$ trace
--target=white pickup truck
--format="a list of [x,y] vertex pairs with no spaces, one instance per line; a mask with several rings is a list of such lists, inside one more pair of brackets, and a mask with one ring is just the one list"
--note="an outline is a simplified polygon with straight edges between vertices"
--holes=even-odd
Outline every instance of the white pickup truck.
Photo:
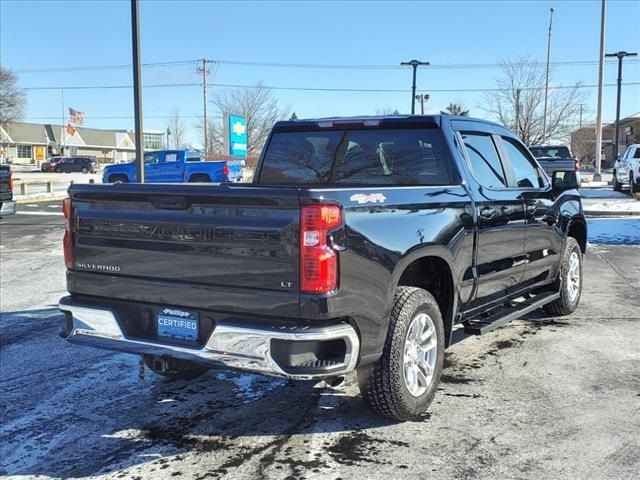
[[640,144],[634,144],[627,147],[622,156],[618,158],[614,165],[613,176],[613,189],[620,192],[624,186],[628,185],[630,190],[631,195],[640,201]]

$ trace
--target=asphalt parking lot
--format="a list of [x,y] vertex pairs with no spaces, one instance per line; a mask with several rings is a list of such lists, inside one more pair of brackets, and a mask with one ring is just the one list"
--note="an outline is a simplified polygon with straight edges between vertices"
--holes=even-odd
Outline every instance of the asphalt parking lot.
[[585,280],[581,306],[573,316],[562,318],[545,317],[540,310],[480,338],[456,334],[456,342],[448,351],[441,386],[426,421],[400,424],[383,420],[367,410],[358,393],[355,377],[349,376],[343,386],[330,389],[323,384],[293,383],[252,374],[212,371],[195,381],[167,381],[146,370],[137,357],[69,345],[56,335],[61,316],[54,305],[65,292],[61,238],[64,227],[59,203],[20,204],[18,215],[0,220],[0,413],[0,475],[11,478],[115,478],[160,479],[176,478],[273,479],[508,478],[636,479],[640,477],[640,302],[640,219],[590,220],[591,242],[585,261]]

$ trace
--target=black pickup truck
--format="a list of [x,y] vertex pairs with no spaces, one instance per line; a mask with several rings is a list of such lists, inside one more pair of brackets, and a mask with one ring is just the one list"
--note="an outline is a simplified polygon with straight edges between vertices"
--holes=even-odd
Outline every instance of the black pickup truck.
[[11,169],[9,165],[0,165],[0,217],[11,214],[15,214],[16,210],[16,204],[13,200],[13,182]]
[[142,355],[150,369],[171,377],[194,377],[210,367],[223,366],[303,380],[339,377],[356,370],[363,398],[377,412],[400,421],[421,418],[434,397],[455,324],[462,324],[468,333],[482,334],[541,306],[556,316],[574,312],[581,297],[582,260],[586,247],[586,223],[575,183],[560,175],[546,176],[524,145],[507,129],[485,121],[444,115],[348,118],[278,122],[268,139],[251,184],[152,184],[72,185],[64,209],[67,221],[64,248],[69,296],[62,298],[59,305],[66,318],[60,334],[70,342]]

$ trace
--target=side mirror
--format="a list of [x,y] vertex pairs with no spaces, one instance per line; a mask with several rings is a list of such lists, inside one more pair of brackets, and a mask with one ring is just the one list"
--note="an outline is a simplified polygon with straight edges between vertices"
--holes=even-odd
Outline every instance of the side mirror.
[[552,186],[553,190],[559,191],[563,191],[580,188],[580,185],[578,175],[576,172],[566,171],[554,171],[552,175]]

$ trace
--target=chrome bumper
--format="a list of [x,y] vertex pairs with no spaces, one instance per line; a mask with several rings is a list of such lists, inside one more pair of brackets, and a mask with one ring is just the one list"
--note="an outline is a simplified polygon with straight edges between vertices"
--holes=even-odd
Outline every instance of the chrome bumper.
[[[211,335],[203,348],[191,348],[128,338],[123,333],[112,311],[84,306],[59,303],[59,309],[72,315],[72,328],[66,339],[71,343],[118,351],[159,356],[167,356],[193,361],[213,367],[225,367],[301,380],[343,375],[354,370],[357,363],[359,351],[359,338],[353,327],[346,323],[322,327],[282,327],[278,328],[258,327],[243,327],[221,322],[216,325]],[[271,340],[304,341],[317,341],[344,340],[346,347],[344,361],[327,373],[310,373],[299,374],[285,371],[274,359],[271,353]]]
[[16,202],[14,201],[3,201],[1,202],[0,211],[0,216],[14,214],[16,213]]

